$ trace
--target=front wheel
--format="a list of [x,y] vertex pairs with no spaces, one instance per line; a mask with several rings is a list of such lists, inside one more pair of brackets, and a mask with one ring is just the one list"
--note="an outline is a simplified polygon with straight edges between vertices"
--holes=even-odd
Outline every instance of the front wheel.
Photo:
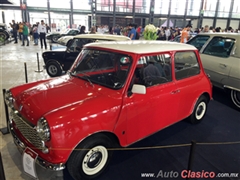
[[47,63],[46,66],[46,70],[49,76],[52,77],[60,76],[62,73],[62,69],[60,65],[57,61],[51,61]]
[[193,112],[188,119],[189,119],[190,123],[195,124],[200,123],[204,117],[206,113],[207,109],[207,104],[208,102],[205,96],[201,96],[198,100],[194,108],[194,111]]
[[90,179],[98,177],[104,170],[107,166],[109,162],[112,155],[112,151],[107,150],[111,145],[111,139],[104,135],[99,135],[99,136],[92,138],[91,137],[77,146],[77,147],[73,152],[70,157],[67,163],[67,167],[70,174],[75,180],[82,179]]
[[0,32],[0,45],[4,44],[7,39],[7,37],[5,33],[4,32]]
[[240,108],[240,91],[232,90],[231,91],[231,99],[234,104],[239,108]]

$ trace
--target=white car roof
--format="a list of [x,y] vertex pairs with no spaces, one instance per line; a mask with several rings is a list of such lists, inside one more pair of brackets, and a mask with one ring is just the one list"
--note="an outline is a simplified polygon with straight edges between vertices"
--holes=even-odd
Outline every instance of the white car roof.
[[103,34],[102,34],[82,34],[74,36],[74,38],[78,38],[85,39],[83,38],[90,39],[97,39],[112,40],[117,41],[130,40],[130,38],[126,36],[120,35]]
[[178,51],[193,50],[197,50],[194,46],[182,43],[178,43],[165,41],[149,40],[134,40],[132,41],[111,41],[101,42],[86,44],[84,47],[104,48],[122,51],[132,53],[142,54],[159,52],[172,51]]

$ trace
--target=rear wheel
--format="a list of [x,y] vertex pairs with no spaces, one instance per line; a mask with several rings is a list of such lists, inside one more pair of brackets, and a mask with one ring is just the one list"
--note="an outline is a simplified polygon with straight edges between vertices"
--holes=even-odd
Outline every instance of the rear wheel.
[[51,61],[47,63],[46,66],[46,70],[49,76],[52,77],[60,76],[62,73],[62,69],[60,65],[57,61]]
[[58,36],[53,36],[52,38],[52,42],[57,43],[58,38],[59,40]]
[[240,91],[232,90],[231,91],[231,99],[234,104],[239,108],[240,108]]
[[198,100],[194,108],[194,111],[193,112],[188,119],[189,119],[190,123],[195,124],[200,123],[204,117],[206,113],[207,109],[207,104],[208,102],[206,97],[205,96],[201,96]]
[[85,141],[79,144],[72,154],[71,155],[67,163],[67,167],[69,172],[73,178],[77,180],[80,179],[90,179],[95,178],[101,174],[107,166],[109,162],[112,155],[112,151],[110,151],[106,148],[108,148],[111,146],[112,142],[110,138],[104,135],[99,135],[96,137],[97,136],[91,138],[91,137]]

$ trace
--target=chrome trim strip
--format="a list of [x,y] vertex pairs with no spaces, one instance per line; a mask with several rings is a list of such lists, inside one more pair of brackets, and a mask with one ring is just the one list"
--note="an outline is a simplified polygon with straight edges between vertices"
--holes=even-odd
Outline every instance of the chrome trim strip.
[[239,91],[240,93],[240,89],[229,86],[225,85],[222,87],[230,89],[237,91]]
[[[63,163],[57,164],[53,164],[44,160],[38,156],[36,160],[36,163],[42,167],[46,169],[49,169],[55,171],[59,171],[65,169],[65,164]],[[13,136],[14,142],[18,149],[21,154],[23,154],[24,150],[26,149],[26,145],[22,142],[21,141],[17,136],[14,131],[11,123],[9,121],[9,130],[12,136]]]

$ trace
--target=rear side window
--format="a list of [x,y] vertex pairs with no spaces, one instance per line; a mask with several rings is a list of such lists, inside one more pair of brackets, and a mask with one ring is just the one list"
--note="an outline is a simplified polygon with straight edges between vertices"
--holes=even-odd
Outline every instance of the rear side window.
[[187,42],[187,44],[190,44],[194,46],[200,51],[203,46],[208,40],[210,37],[208,36],[198,35],[200,36],[196,36]]
[[235,42],[235,39],[219,37],[214,37],[209,43],[205,49],[204,48],[203,54],[205,54],[214,56],[225,57],[225,58],[230,56],[230,54]]
[[200,73],[200,69],[199,65],[195,52],[191,51],[187,51],[189,52],[177,52],[174,57],[175,73],[175,77],[178,81],[179,80],[190,77],[196,75]]

